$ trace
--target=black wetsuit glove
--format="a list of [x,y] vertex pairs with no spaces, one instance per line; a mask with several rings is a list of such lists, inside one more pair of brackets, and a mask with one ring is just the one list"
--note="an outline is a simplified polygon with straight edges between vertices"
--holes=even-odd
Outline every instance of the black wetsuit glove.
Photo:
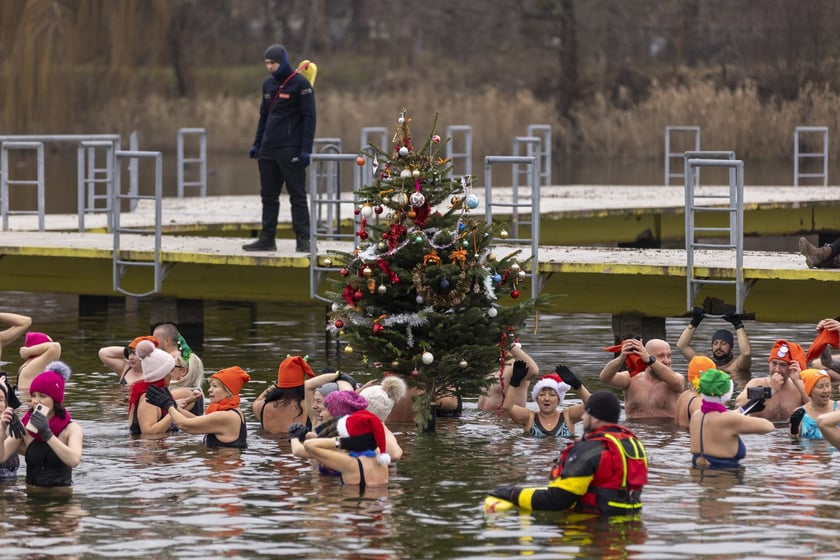
[[349,451],[364,451],[377,449],[377,444],[373,434],[369,433],[359,435],[340,438],[340,448]]
[[280,387],[274,386],[270,388],[265,397],[265,401],[266,403],[275,401],[280,400],[283,394],[283,390]]
[[518,502],[518,496],[520,491],[518,487],[512,486],[500,486],[495,489],[489,492],[489,495],[498,498],[509,501],[515,504],[519,503]]
[[16,439],[22,439],[25,434],[25,429],[20,419],[13,411],[11,420],[9,424],[9,430],[11,435]]
[[49,427],[49,421],[44,415],[37,411],[30,414],[29,422],[36,430],[42,441],[47,442],[53,435]]
[[561,379],[575,390],[579,390],[582,385],[582,383],[579,379],[567,366],[560,364],[555,368],[555,372],[561,377]]
[[520,360],[516,360],[513,365],[513,369],[510,380],[509,384],[513,387],[519,387],[523,379],[527,376],[528,372],[528,368],[525,361]]
[[728,322],[732,324],[734,329],[737,330],[744,327],[743,321],[743,317],[741,315],[734,313],[728,313],[723,315],[723,319]]
[[305,425],[296,422],[291,424],[288,428],[288,434],[290,440],[296,438],[302,443],[306,438],[308,431]]
[[705,311],[701,308],[695,307],[692,311],[692,319],[690,325],[696,329],[705,317]]
[[799,431],[802,420],[805,414],[805,408],[799,407],[791,414],[790,421],[790,428],[791,434],[798,437],[800,435]]
[[154,385],[150,385],[146,391],[146,398],[147,402],[164,410],[168,411],[170,407],[175,407],[177,406],[170,392],[165,388]]

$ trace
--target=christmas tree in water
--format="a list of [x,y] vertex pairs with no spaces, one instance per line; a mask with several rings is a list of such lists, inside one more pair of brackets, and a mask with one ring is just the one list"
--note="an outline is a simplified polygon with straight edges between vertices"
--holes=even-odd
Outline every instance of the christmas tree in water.
[[515,339],[515,330],[535,310],[536,301],[524,298],[525,263],[517,262],[517,251],[501,257],[494,252],[494,239],[505,236],[502,223],[485,223],[479,197],[471,191],[474,177],[449,178],[450,164],[444,157],[445,144],[433,128],[419,149],[415,147],[405,109],[398,117],[391,154],[374,147],[356,163],[372,166],[374,181],[357,192],[359,249],[338,259],[344,264],[336,288],[329,296],[335,301],[328,327],[346,343],[345,352],[359,352],[369,369],[401,375],[416,392],[414,406],[418,427],[425,428],[430,420],[431,406],[439,397],[454,394],[477,396],[480,389],[496,379],[506,352]]

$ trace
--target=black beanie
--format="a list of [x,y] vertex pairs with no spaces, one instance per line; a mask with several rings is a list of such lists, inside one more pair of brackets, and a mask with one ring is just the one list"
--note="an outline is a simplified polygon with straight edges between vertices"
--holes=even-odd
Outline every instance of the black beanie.
[[585,411],[591,416],[602,421],[609,423],[617,423],[619,419],[621,408],[618,398],[611,391],[602,390],[591,394],[585,406]]
[[287,60],[287,53],[286,48],[279,44],[274,44],[267,48],[265,52],[264,59],[268,59],[281,64]]
[[731,348],[734,344],[734,340],[733,336],[731,332],[725,329],[719,329],[714,333],[712,337],[712,341],[717,340],[721,340],[727,343]]

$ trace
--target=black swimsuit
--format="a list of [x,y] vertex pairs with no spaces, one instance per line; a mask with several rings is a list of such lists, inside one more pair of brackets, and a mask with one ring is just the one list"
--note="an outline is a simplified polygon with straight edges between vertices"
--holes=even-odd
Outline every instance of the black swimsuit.
[[239,435],[238,435],[237,439],[231,442],[223,442],[219,441],[215,434],[207,434],[205,437],[205,442],[208,447],[212,447],[247,448],[247,430],[244,418],[238,410],[229,410],[235,413],[239,416],[241,422]]

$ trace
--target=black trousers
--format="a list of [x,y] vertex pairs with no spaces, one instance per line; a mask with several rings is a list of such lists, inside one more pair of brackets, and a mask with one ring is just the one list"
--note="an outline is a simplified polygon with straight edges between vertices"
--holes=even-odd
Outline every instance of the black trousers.
[[258,162],[260,177],[262,208],[262,228],[261,237],[275,239],[280,205],[279,199],[284,183],[288,191],[291,207],[292,224],[296,237],[309,238],[310,232],[309,211],[306,184],[306,171],[304,165],[298,160],[300,152],[299,148],[273,148],[263,147],[260,152]]

